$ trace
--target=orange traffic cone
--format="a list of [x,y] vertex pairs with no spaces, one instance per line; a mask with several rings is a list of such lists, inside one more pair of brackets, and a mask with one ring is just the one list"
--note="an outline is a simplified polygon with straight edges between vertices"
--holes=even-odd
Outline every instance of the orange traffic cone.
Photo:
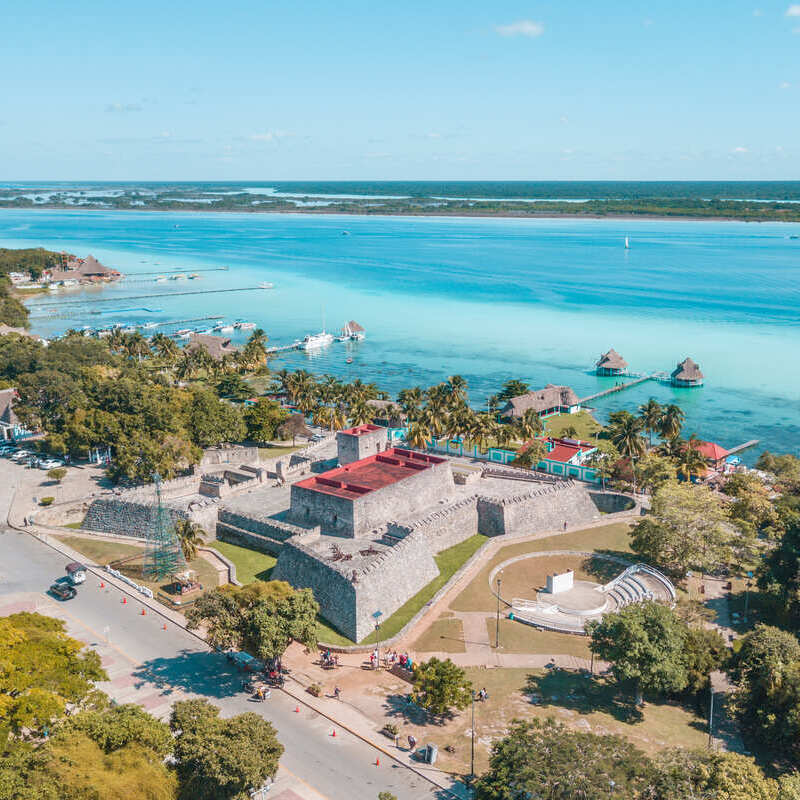
[[332,732],[332,737],[336,738],[336,732],[334,728]]
[[144,606],[141,610],[141,614],[142,616],[146,615],[146,612]]
[[165,631],[167,630],[167,626],[165,622],[163,625],[163,630]]
[[380,766],[380,762],[379,758],[376,758],[376,762],[375,765],[376,767]]
[[122,602],[124,604],[128,603],[127,602],[127,598],[124,596],[123,595]]
[[296,705],[295,712],[295,713],[299,713],[300,712],[299,705]]
[[101,590],[103,588],[105,588],[105,586],[104,582],[101,581],[100,586]]

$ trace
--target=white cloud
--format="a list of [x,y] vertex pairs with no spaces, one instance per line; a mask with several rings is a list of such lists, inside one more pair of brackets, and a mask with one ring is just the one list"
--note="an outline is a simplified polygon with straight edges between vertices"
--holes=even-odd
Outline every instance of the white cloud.
[[784,81],[779,86],[780,89],[787,89],[791,88],[791,83]]
[[749,152],[749,148],[742,146],[738,146],[734,148],[730,151],[734,154],[738,155],[745,154]]
[[560,118],[560,122],[563,124],[567,124],[569,121],[569,119],[567,115],[562,115]]
[[508,37],[519,36],[534,38],[543,34],[544,30],[544,24],[530,20],[520,20],[509,24],[496,26],[495,31],[502,36]]
[[753,16],[755,17],[759,17],[763,16],[763,12],[760,8],[756,8],[753,12]]
[[785,15],[788,17],[800,17],[800,4],[791,4],[788,8]]
[[442,135],[440,133],[436,132],[430,132],[426,134],[426,138],[431,139],[441,139]]

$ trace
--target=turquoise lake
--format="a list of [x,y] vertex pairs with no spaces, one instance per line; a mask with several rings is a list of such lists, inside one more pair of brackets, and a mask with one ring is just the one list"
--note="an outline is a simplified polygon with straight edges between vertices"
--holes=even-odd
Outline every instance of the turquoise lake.
[[[212,315],[257,322],[275,344],[288,343],[323,326],[335,331],[352,318],[367,328],[366,341],[334,345],[315,355],[292,351],[274,364],[376,382],[392,394],[405,386],[430,385],[458,372],[468,379],[472,405],[478,407],[510,377],[520,377],[536,388],[549,382],[571,385],[581,397],[614,384],[614,379],[598,379],[590,370],[600,353],[614,346],[637,372],[671,371],[679,360],[692,355],[707,376],[704,388],[680,390],[652,381],[595,402],[599,419],[618,408],[634,410],[649,397],[682,405],[687,416],[686,431],[729,447],[757,437],[761,445],[744,456],[751,462],[762,449],[800,453],[800,238],[800,225],[702,221],[357,217],[327,215],[1,210],[0,247],[40,246],[94,256],[130,277],[112,287],[61,291],[54,299],[86,301],[61,308],[57,315],[36,305],[54,301],[51,295],[31,301],[33,331],[47,335],[83,325],[175,320]],[[156,273],[229,266],[229,271],[200,272],[201,279],[155,283]],[[265,280],[275,284],[272,290],[219,293],[219,289],[256,286]],[[164,294],[158,297],[128,301],[132,295]],[[207,290],[202,295],[175,296],[190,290]]]

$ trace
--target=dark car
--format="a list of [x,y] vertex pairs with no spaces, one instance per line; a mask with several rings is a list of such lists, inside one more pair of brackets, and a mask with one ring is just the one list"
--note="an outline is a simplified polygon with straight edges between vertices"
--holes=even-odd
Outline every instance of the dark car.
[[61,601],[72,599],[78,594],[74,587],[61,583],[55,583],[49,588],[49,593]]

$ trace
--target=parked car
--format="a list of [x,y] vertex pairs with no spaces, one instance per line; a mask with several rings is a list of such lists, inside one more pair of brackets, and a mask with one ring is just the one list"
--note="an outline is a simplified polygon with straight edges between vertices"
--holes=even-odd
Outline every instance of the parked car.
[[17,450],[16,446],[12,445],[2,445],[0,448],[0,456],[9,456]]
[[38,465],[40,469],[48,470],[64,466],[64,462],[58,459],[50,458],[46,458],[41,460],[40,460]]
[[21,462],[26,460],[33,456],[32,452],[25,450],[18,450],[12,454],[11,457],[12,460]]
[[77,595],[77,591],[74,587],[64,583],[55,583],[50,586],[49,593],[58,599],[62,601],[68,600],[73,598]]

